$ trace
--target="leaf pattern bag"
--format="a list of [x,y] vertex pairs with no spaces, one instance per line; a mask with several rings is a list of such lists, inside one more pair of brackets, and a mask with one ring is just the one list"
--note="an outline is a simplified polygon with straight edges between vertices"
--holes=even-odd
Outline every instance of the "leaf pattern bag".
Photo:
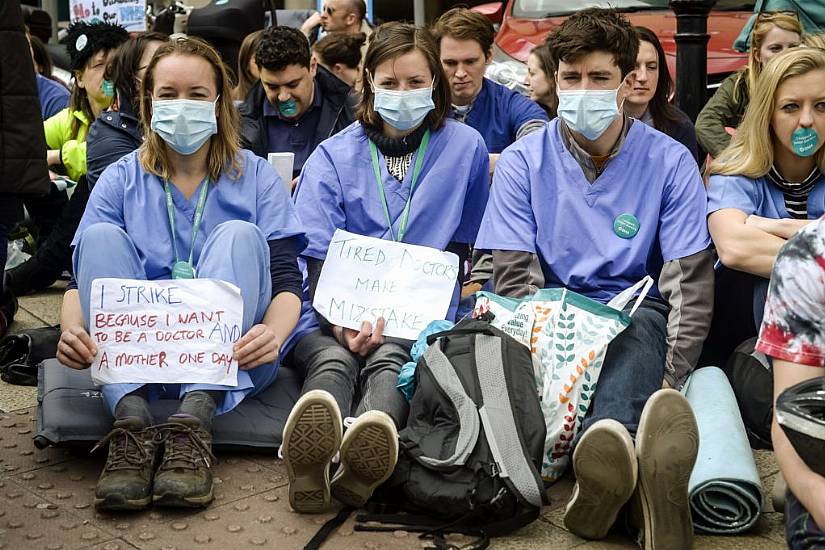
[[[547,481],[553,482],[563,475],[569,462],[570,446],[587,412],[596,388],[608,344],[630,324],[631,318],[653,284],[651,277],[646,277],[638,283],[622,292],[606,305],[563,288],[543,289],[524,299],[505,298],[488,292],[478,292],[474,316],[491,313],[491,324],[531,349],[538,392],[547,429],[541,475]],[[640,289],[640,293],[629,315],[622,311]]]

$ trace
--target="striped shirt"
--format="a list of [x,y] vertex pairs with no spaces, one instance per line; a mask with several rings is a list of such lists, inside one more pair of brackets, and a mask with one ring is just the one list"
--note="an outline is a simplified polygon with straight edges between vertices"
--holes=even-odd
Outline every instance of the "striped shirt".
[[408,170],[415,152],[414,151],[402,156],[386,156],[385,158],[388,172],[400,182],[402,182]]
[[816,182],[821,175],[818,167],[814,167],[811,173],[801,182],[790,182],[784,179],[778,171],[775,166],[771,166],[767,176],[769,180],[783,191],[786,209],[789,215],[795,219],[808,219],[807,203],[808,197]]

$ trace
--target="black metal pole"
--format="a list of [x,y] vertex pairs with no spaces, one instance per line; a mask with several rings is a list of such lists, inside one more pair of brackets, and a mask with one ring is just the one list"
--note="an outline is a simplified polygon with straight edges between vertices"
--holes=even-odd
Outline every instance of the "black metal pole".
[[694,122],[707,99],[707,44],[709,37],[707,30],[708,15],[717,0],[669,0],[669,5],[676,15],[677,27],[675,38],[677,47],[676,64],[676,103]]

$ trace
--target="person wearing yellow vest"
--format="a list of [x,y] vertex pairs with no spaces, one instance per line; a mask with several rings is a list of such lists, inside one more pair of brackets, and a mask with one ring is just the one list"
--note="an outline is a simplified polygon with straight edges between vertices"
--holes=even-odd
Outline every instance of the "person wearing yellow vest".
[[65,174],[68,179],[77,183],[71,196],[67,196],[65,189],[52,184],[49,195],[41,197],[30,197],[25,200],[25,205],[40,233],[40,245],[35,255],[22,264],[6,272],[6,281],[11,292],[17,296],[46,288],[55,282],[64,270],[71,269],[71,253],[70,244],[88,200],[89,190],[86,180],[86,136],[90,125],[99,114],[112,103],[113,87],[103,76],[111,52],[129,38],[128,32],[118,25],[100,22],[93,23],[77,22],[69,27],[66,45],[70,57],[74,83],[68,107],[45,121],[44,126],[47,148],[47,161],[52,172]]

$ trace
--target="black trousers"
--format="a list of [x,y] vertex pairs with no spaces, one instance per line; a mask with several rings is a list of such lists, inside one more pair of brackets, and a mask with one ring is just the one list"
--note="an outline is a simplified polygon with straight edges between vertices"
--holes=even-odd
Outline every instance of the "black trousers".
[[54,187],[48,196],[25,199],[26,207],[43,237],[35,254],[28,260],[19,266],[9,271],[9,284],[12,292],[18,296],[49,287],[58,279],[64,270],[71,270],[72,249],[71,244],[87,204],[90,193],[85,176],[80,178],[70,198],[65,191],[58,191]]

